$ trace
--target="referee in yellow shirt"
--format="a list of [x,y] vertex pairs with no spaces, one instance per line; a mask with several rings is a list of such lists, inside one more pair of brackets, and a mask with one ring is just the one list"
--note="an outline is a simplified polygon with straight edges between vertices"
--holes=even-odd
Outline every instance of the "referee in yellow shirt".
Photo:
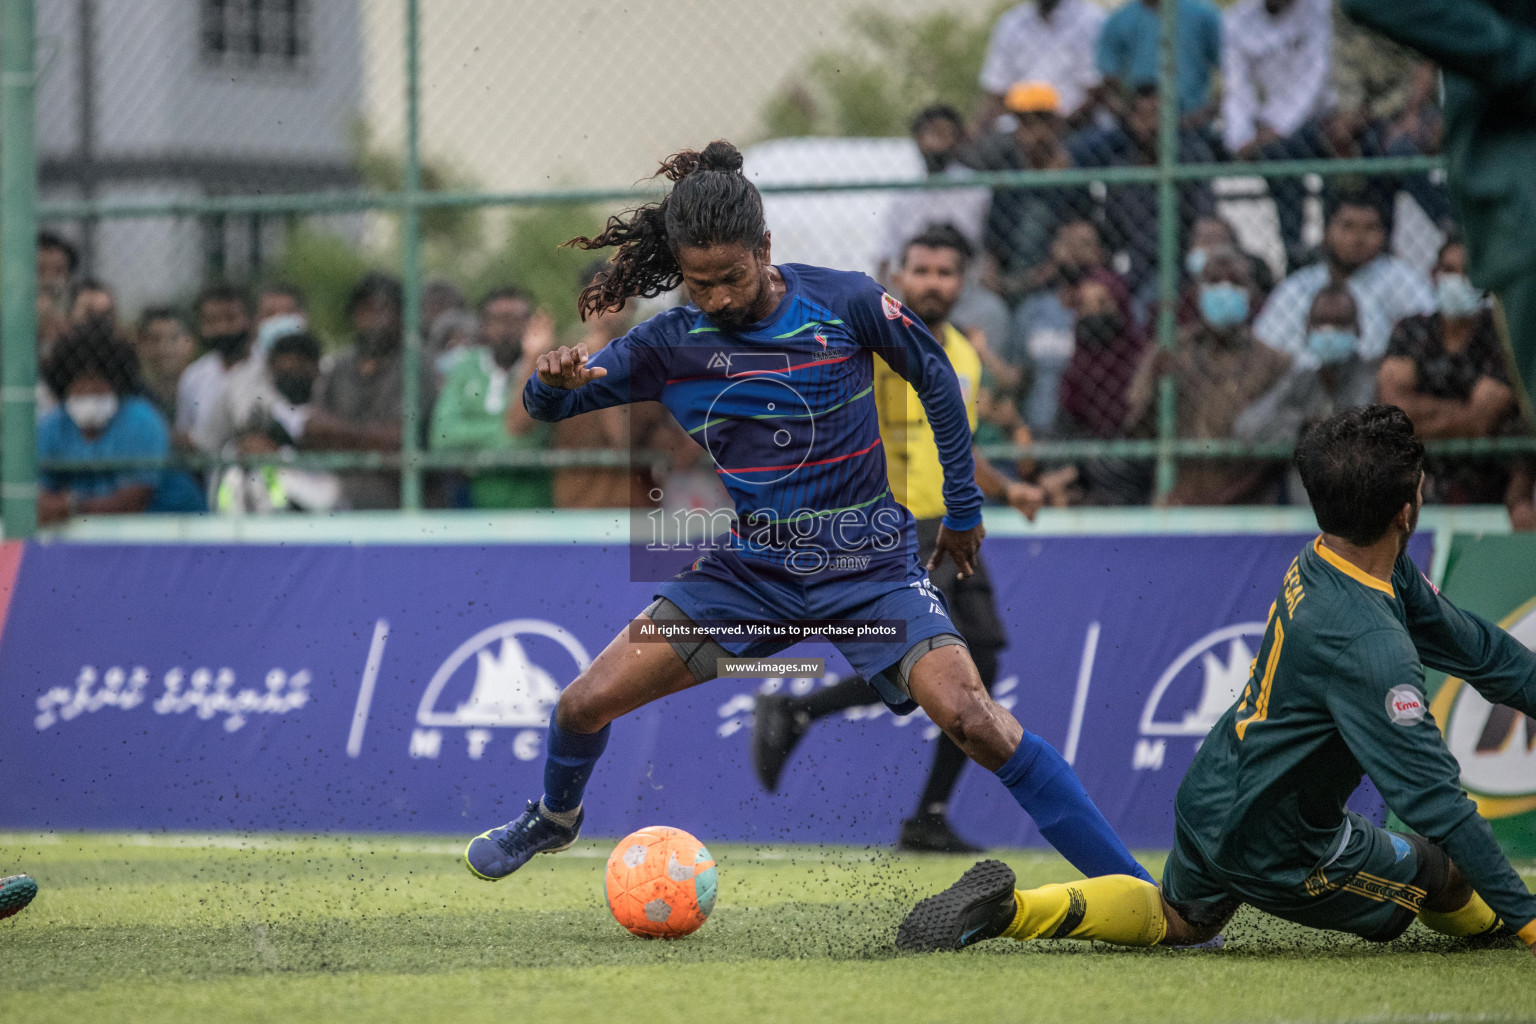
[[[920,317],[945,349],[956,374],[973,432],[977,423],[977,399],[983,367],[975,348],[947,318],[960,297],[972,248],[962,234],[951,225],[930,226],[907,243],[891,284],[904,305]],[[943,473],[934,436],[916,392],[905,380],[878,358],[875,362],[874,386],[881,436],[886,454],[891,493],[914,514],[922,561],[931,557],[945,509],[942,491]],[[773,792],[790,753],[814,720],[849,708],[881,703],[871,686],[856,675],[802,697],[763,694],[757,698],[753,743],[754,765],[762,785]],[[977,560],[974,574],[961,580],[951,559],[929,574],[934,585],[945,595],[952,620],[966,642],[984,685],[990,692],[997,674],[998,652],[1008,641],[996,610],[990,578],[984,561]],[[899,845],[904,850],[959,853],[979,851],[954,833],[946,816],[948,801],[967,757],[953,742],[941,734],[933,765],[915,816],[903,822]],[[989,499],[1002,499],[1032,520],[1043,502],[1043,492],[1032,484],[1006,479],[978,454],[975,480]]]

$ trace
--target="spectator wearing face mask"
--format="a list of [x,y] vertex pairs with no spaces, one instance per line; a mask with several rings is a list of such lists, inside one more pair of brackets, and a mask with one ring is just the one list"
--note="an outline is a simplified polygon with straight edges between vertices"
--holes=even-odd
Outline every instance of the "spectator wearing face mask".
[[1383,208],[1368,193],[1346,192],[1330,196],[1326,213],[1323,260],[1290,274],[1273,292],[1254,324],[1254,333],[1263,343],[1289,353],[1303,362],[1309,361],[1307,320],[1313,299],[1327,283],[1344,283],[1353,294],[1358,314],[1359,356],[1374,365],[1385,353],[1392,329],[1404,317],[1435,311],[1434,295],[1425,276],[1386,252],[1387,218]]
[[[458,360],[450,370],[432,420],[431,445],[435,450],[484,451],[538,451],[548,448],[551,426],[531,419],[519,397],[540,355],[554,346],[554,326],[547,314],[535,311],[529,297],[516,288],[506,287],[490,292],[481,302],[479,317],[479,347]],[[506,469],[477,473],[470,479],[470,498],[474,508],[546,508],[552,506],[551,473],[542,469]]]
[[[1040,188],[995,188],[985,223],[984,248],[988,256],[982,277],[989,287],[1013,304],[1041,285],[1041,272],[1048,264],[1051,239],[1063,222],[1089,215],[1095,204],[1087,187],[1061,186]],[[1072,158],[1064,144],[1059,95],[1052,86],[1039,80],[1015,83],[1005,95],[1005,104],[1017,123],[1012,131],[985,138],[968,152],[967,161],[977,169],[991,171],[1050,170],[1072,167]]]
[[[289,353],[313,351],[317,369],[320,356],[318,342],[306,332],[284,331],[269,343],[271,349],[263,355],[254,355],[228,376],[201,430],[201,448],[226,456],[253,453],[246,441],[249,435],[264,435],[275,405],[284,400],[275,379],[279,369],[271,364],[272,352],[278,351],[279,343],[285,343],[282,351]],[[263,452],[276,449],[264,447],[255,450]]]
[[[402,447],[404,399],[404,370],[402,350],[402,290],[399,281],[383,273],[369,272],[352,288],[345,310],[354,332],[354,342],[334,355],[316,383],[314,397],[302,417],[296,417],[290,432],[299,447],[314,450],[397,452]],[[391,471],[351,471],[341,474],[344,503],[353,509],[388,509],[400,507],[400,475]],[[423,428],[428,423],[436,385],[430,365],[422,365],[419,374],[419,407]]]
[[[1147,343],[1132,314],[1130,295],[1118,277],[1106,270],[1094,270],[1077,285],[1074,303],[1077,313],[1072,357],[1061,379],[1056,435],[1067,438],[1115,439],[1127,436],[1129,386],[1147,352]],[[1060,495],[1070,493],[1065,503],[1118,506],[1144,504],[1150,499],[1151,478],[1149,465],[1118,458],[1105,457],[1083,461],[1072,467],[1043,473],[1040,482],[1054,504],[1063,504]]]
[[[931,224],[948,223],[960,231],[973,246],[979,247],[991,193],[985,187],[970,188],[908,189],[896,193],[885,215],[880,254],[880,279],[887,280],[891,270],[899,263],[904,242]],[[976,173],[960,162],[959,154],[966,137],[963,119],[957,109],[945,104],[935,104],[924,108],[913,119],[910,130],[913,141],[923,160],[925,172],[930,178],[946,181],[968,180]]]
[[[1355,292],[1341,281],[1326,285],[1314,296],[1306,317],[1305,347],[1308,359],[1296,361],[1286,375],[1237,418],[1233,434],[1239,439],[1257,443],[1294,443],[1308,425],[1349,408],[1371,404],[1376,396],[1376,362],[1360,357],[1360,315]],[[1289,503],[1305,503],[1307,498],[1293,469],[1286,495]]]
[[[317,340],[307,333],[289,333],[276,338],[265,358],[259,384],[246,395],[234,396],[225,408],[239,419],[230,426],[230,439],[222,450],[227,455],[260,455],[276,453],[295,448],[295,436],[302,436],[320,369],[321,350]],[[257,468],[230,466],[220,474],[213,492],[212,507],[221,514],[244,514],[295,511],[325,512],[337,508],[341,499],[341,484],[336,474],[296,469],[290,466],[265,465]]]
[[[1248,325],[1252,296],[1251,273],[1246,255],[1231,247],[1210,248],[1198,279],[1198,320],[1180,329],[1175,350],[1149,349],[1128,392],[1128,428],[1131,433],[1147,433],[1156,409],[1159,378],[1170,373],[1175,384],[1177,436],[1182,439],[1231,439],[1238,415],[1279,381],[1291,364],[1290,357],[1256,342]],[[1168,498],[1169,505],[1221,505],[1274,503],[1276,474],[1263,460],[1223,459],[1180,459],[1175,486]]]
[[[1189,245],[1183,263],[1186,285],[1198,285],[1203,268],[1211,250],[1219,248],[1231,248],[1240,252],[1248,264],[1252,298],[1249,321],[1262,308],[1275,287],[1274,272],[1264,259],[1247,251],[1242,245],[1236,230],[1225,217],[1212,213],[1197,218],[1191,227]],[[1179,320],[1182,324],[1198,317],[1199,311],[1192,299],[1180,312]]]
[[195,303],[196,328],[205,353],[188,366],[178,382],[175,425],[179,443],[206,451],[215,451],[222,440],[212,432],[212,420],[214,408],[230,376],[246,368],[250,359],[255,306],[251,293],[244,288],[228,284],[216,284],[203,289]]
[[[61,404],[38,423],[37,448],[41,462],[166,458],[170,452],[169,426],[153,405],[139,394],[137,359],[131,347],[117,339],[107,323],[93,319],[76,326],[58,342],[45,370],[45,381]],[[52,526],[77,515],[129,514],[150,511],[202,511],[199,488],[183,474],[150,468],[118,471],[48,469],[39,476],[38,523]]]
[[1105,270],[1106,255],[1096,226],[1084,218],[1061,224],[1051,242],[1050,261],[1039,286],[1019,305],[1006,339],[994,346],[986,338],[977,348],[985,369],[984,386],[999,400],[1015,403],[1019,420],[1036,437],[1052,437],[1056,426],[1061,380],[1075,349],[1077,287],[1092,273]]
[[[1433,273],[1439,310],[1434,313],[1405,318],[1394,331],[1377,376],[1381,402],[1401,407],[1413,421],[1416,435],[1424,439],[1493,437],[1510,431],[1518,423],[1518,407],[1502,345],[1482,292],[1472,285],[1466,274],[1467,254],[1465,243],[1454,238],[1441,247]],[[1510,479],[1508,459],[1456,456],[1432,458],[1426,462],[1425,500],[1452,504],[1504,502]]]

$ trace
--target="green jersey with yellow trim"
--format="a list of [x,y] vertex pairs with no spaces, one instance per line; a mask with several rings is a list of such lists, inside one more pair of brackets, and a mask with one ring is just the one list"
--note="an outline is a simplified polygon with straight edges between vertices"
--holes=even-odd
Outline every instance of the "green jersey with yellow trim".
[[1507,925],[1536,935],[1536,900],[1509,864],[1486,824],[1459,785],[1459,768],[1436,727],[1424,693],[1424,666],[1462,676],[1489,700],[1536,717],[1536,655],[1491,622],[1456,608],[1429,583],[1405,553],[1396,562],[1391,583],[1372,577],[1316,540],[1304,549],[1285,575],[1243,695],[1212,728],[1179,788],[1175,808],[1179,823],[1234,894],[1256,901],[1284,899],[1302,889],[1313,870],[1336,855],[1348,837],[1344,803],[1367,773],[1391,808],[1411,828],[1440,845]]

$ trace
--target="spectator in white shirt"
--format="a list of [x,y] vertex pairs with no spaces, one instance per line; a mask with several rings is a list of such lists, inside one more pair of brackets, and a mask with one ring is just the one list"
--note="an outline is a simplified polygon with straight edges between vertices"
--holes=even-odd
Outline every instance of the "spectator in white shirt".
[[[984,226],[991,199],[991,190],[983,185],[971,188],[908,189],[897,192],[886,213],[883,228],[879,277],[887,281],[889,271],[899,262],[908,240],[931,225],[949,223],[961,232],[972,246],[980,250]],[[925,172],[931,179],[962,180],[973,177],[976,172],[959,161],[959,151],[965,139],[965,124],[959,112],[948,104],[935,104],[924,108],[913,119],[910,130],[914,142],[923,160]]]
[[983,135],[997,129],[996,121],[1005,111],[1003,99],[1010,87],[1021,80],[1048,81],[1057,91],[1063,116],[1071,127],[1086,119],[1091,91],[1101,82],[1093,55],[1107,13],[1098,5],[1088,0],[1027,0],[1001,15],[994,26],[979,79],[984,95],[977,128]]
[[197,333],[207,352],[186,368],[177,386],[175,436],[178,443],[209,451],[217,448],[219,440],[213,433],[213,411],[230,375],[244,366],[251,357],[255,307],[254,299],[248,289],[225,284],[207,287],[199,295],[195,305]]
[[[1240,159],[1296,159],[1316,155],[1307,139],[1318,134],[1315,122],[1334,107],[1335,97],[1332,82],[1333,25],[1330,0],[1241,0],[1224,14],[1223,98],[1222,105],[1224,142],[1229,154]],[[1302,178],[1269,180],[1288,259],[1296,263],[1301,243],[1305,194]]]
[[1317,294],[1330,284],[1345,283],[1355,299],[1359,323],[1358,357],[1369,364],[1370,373],[1386,351],[1393,327],[1406,316],[1433,312],[1436,307],[1434,292],[1423,274],[1385,252],[1387,233],[1386,220],[1379,205],[1366,193],[1346,193],[1330,197],[1323,242],[1324,260],[1291,274],[1274,290],[1254,324],[1254,334],[1265,344],[1296,356],[1298,366],[1317,366],[1315,355],[1307,347],[1307,315]]

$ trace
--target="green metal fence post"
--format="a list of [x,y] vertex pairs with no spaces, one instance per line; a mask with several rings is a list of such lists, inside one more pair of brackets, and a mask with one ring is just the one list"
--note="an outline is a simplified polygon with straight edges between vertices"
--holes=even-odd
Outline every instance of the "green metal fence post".
[[[1179,281],[1179,207],[1174,171],[1179,158],[1178,148],[1180,115],[1177,82],[1177,60],[1175,47],[1178,0],[1162,0],[1160,10],[1159,123],[1157,201],[1158,231],[1158,312],[1156,324],[1156,345],[1169,353],[1175,348],[1175,319]],[[1171,448],[1177,431],[1174,378],[1166,372],[1158,380],[1157,425],[1158,450],[1155,480],[1155,499],[1161,501],[1169,495],[1175,483],[1177,471]]]
[[406,202],[402,214],[403,355],[402,362],[403,379],[401,505],[408,512],[422,507],[421,418],[421,382],[422,340],[420,330],[420,304],[422,280],[421,255],[421,196],[420,119],[420,0],[406,0],[406,92],[405,155],[403,190]]
[[0,0],[0,131],[0,445],[0,513],[5,537],[13,539],[28,537],[35,531],[37,491],[35,414],[36,348],[36,302],[35,19],[34,0]]

